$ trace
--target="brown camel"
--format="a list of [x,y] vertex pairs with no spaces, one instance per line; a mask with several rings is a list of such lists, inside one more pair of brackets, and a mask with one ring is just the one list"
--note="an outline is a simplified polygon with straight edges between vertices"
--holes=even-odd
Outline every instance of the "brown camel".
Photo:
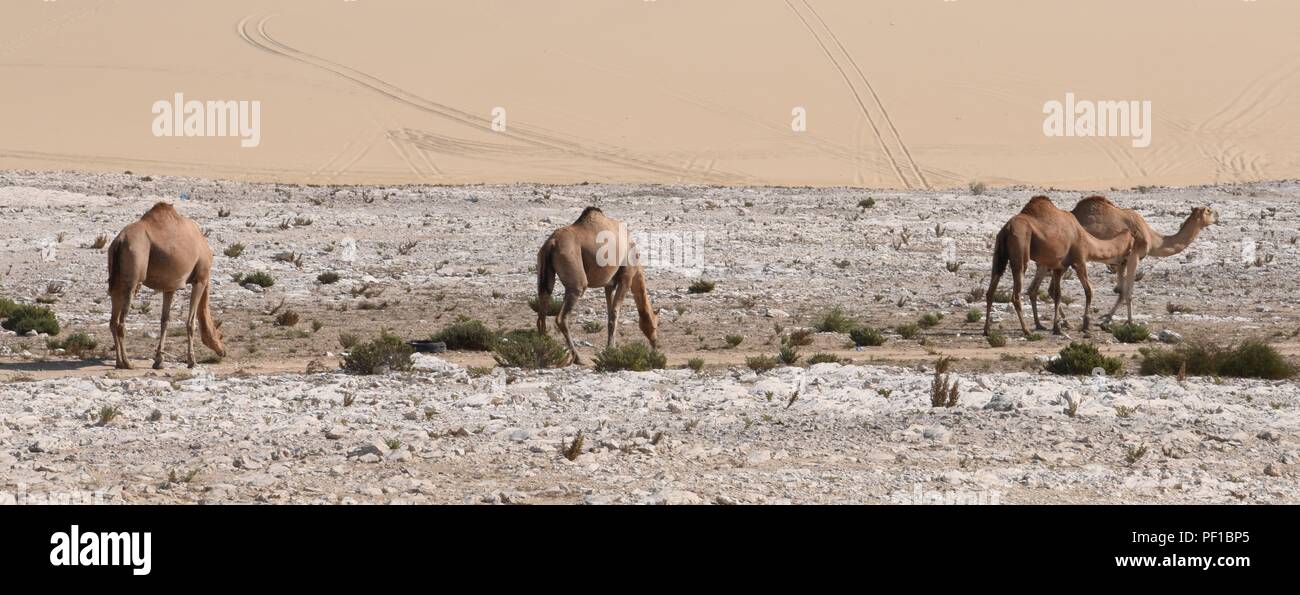
[[178,213],[170,204],[158,202],[139,221],[129,224],[119,233],[108,249],[109,294],[112,302],[110,329],[115,343],[117,368],[131,369],[124,344],[126,316],[140,284],[163,293],[160,333],[153,368],[163,368],[163,351],[174,293],[188,284],[192,286],[187,322],[188,345],[187,360],[190,369],[196,366],[193,345],[194,332],[197,318],[202,342],[220,356],[225,355],[218,324],[214,324],[209,309],[209,287],[213,254],[198,225]]
[[638,311],[640,328],[652,346],[657,346],[657,320],[650,303],[643,270],[638,260],[635,246],[628,236],[625,226],[618,221],[607,217],[597,207],[587,207],[573,224],[558,229],[546,240],[538,253],[538,333],[546,334],[545,324],[556,275],[565,288],[565,299],[556,317],[556,322],[572,355],[572,364],[579,364],[580,360],[569,333],[567,320],[578,300],[588,288],[600,287],[605,289],[607,309],[607,348],[612,346],[616,332],[619,308],[630,288]]
[[[1185,250],[1204,228],[1217,223],[1218,213],[1207,207],[1195,207],[1176,234],[1167,236],[1158,233],[1134,210],[1120,208],[1102,196],[1092,196],[1080,200],[1071,212],[1082,226],[1095,237],[1107,240],[1127,231],[1135,237],[1134,257],[1127,260],[1126,266],[1119,271],[1118,297],[1113,307],[1104,319],[1111,320],[1122,302],[1127,308],[1127,322],[1132,323],[1132,297],[1137,268],[1142,258],[1172,256]],[[1029,288],[1030,301],[1036,328],[1042,330],[1037,309],[1037,292],[1048,271],[1039,266]]]
[[1046,196],[1034,196],[1019,213],[1009,220],[997,235],[994,250],[991,281],[987,294],[984,334],[988,335],[991,323],[991,313],[994,295],[1001,276],[1010,263],[1013,279],[1012,301],[1023,333],[1030,334],[1023,317],[1020,295],[1024,276],[1029,261],[1033,260],[1042,269],[1052,271],[1050,292],[1054,302],[1053,333],[1060,334],[1059,321],[1054,313],[1059,310],[1061,278],[1066,268],[1072,268],[1077,274],[1085,292],[1085,310],[1083,330],[1088,330],[1092,291],[1087,274],[1087,262],[1092,261],[1114,264],[1122,264],[1133,248],[1133,236],[1126,231],[1111,239],[1099,240],[1087,232],[1071,213],[1059,209]]

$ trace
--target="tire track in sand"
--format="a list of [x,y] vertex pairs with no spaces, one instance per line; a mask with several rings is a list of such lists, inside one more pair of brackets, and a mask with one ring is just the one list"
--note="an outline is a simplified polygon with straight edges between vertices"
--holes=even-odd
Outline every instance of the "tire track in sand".
[[823,27],[829,37],[836,45],[852,67],[871,96],[916,177],[920,181],[923,188],[930,190],[931,186],[921,169],[914,159],[909,148],[872,84],[851,54],[808,0],[800,0]]
[[[249,23],[256,15],[249,15],[240,21],[236,28],[241,38],[253,47],[325,70],[400,102],[460,124],[480,130],[490,127],[489,119],[423,98],[376,77],[332,61],[294,48],[272,38],[265,30],[266,23],[275,15],[262,17],[257,23],[254,31],[249,29]],[[511,129],[497,133],[519,142],[558,151],[567,155],[586,158],[630,169],[667,177],[683,175],[682,169],[634,155],[621,148],[603,146],[597,143],[563,138],[554,133],[543,133],[515,125]],[[708,172],[694,176],[705,182],[721,184],[746,183],[748,176],[718,172]]]

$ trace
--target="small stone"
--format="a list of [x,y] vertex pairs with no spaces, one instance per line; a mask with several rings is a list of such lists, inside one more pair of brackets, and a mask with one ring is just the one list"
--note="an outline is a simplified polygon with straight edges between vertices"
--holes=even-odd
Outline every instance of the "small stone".
[[57,444],[54,440],[47,438],[39,438],[29,446],[29,451],[35,453],[42,453],[51,454],[57,452],[58,448]]
[[348,435],[351,432],[347,426],[340,425],[336,425],[326,430],[325,435],[327,439],[334,440],[340,439]]
[[1283,474],[1271,463],[1267,463],[1263,471],[1265,475],[1272,477],[1279,477]]
[[1177,344],[1183,342],[1183,338],[1178,332],[1166,329],[1161,331],[1157,334],[1157,338],[1160,342],[1168,344]]
[[147,421],[152,422],[157,422],[161,420],[163,416],[161,411],[157,409],[153,409],[147,418]]

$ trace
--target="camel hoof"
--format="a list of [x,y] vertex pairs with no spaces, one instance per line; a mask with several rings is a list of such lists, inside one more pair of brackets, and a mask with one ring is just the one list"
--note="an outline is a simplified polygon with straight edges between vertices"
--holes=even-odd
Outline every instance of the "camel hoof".
[[133,367],[127,362],[120,361],[116,363],[115,368],[129,370]]
[[192,361],[187,363],[187,368],[192,369],[196,367],[197,363]]
[[161,360],[157,360],[153,363],[152,368],[156,370],[160,370],[164,368],[163,362]]
[[1036,323],[1035,326],[1035,330],[1039,331],[1043,331],[1048,330],[1046,327],[1041,324]]

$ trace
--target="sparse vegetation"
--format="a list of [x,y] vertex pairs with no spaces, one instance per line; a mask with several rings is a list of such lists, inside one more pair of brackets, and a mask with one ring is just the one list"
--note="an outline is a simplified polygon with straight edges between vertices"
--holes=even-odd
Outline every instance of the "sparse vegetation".
[[80,357],[91,352],[97,348],[98,344],[96,340],[88,334],[79,332],[70,335],[65,339],[61,341],[53,339],[47,341],[47,347],[52,350],[59,349],[63,349],[66,355],[73,357]]
[[582,454],[584,440],[583,436],[583,432],[579,430],[569,445],[565,446],[563,444],[561,450],[563,456],[570,461],[576,460]]
[[983,195],[987,191],[987,187],[985,183],[978,181],[969,183],[968,187],[972,195],[978,196]]
[[448,350],[457,351],[491,351],[500,336],[499,332],[490,329],[481,321],[460,315],[456,321],[432,336],[430,340],[434,342],[444,342]]
[[688,288],[688,293],[695,294],[709,293],[715,290],[716,283],[710,280],[700,278],[690,284]]
[[790,332],[781,343],[794,346],[804,346],[811,345],[814,340],[814,332],[810,329],[797,329]]
[[224,255],[231,258],[237,258],[242,255],[246,248],[244,244],[240,243],[236,243],[226,247],[223,251]]
[[693,371],[699,373],[704,367],[706,361],[702,358],[697,357],[689,359],[687,363],[687,367]]
[[33,331],[37,333],[54,336],[59,334],[60,327],[54,312],[49,307],[31,305],[17,304],[7,300],[6,304],[0,305],[0,311],[5,314],[4,320],[0,323],[0,327],[12,331],[21,336]]
[[583,323],[582,328],[584,332],[591,334],[598,333],[604,330],[604,326],[599,321],[590,320]]
[[951,376],[948,372],[952,361],[951,357],[943,357],[936,362],[934,375],[931,388],[931,401],[932,407],[941,407],[948,408],[955,407],[959,400],[959,382],[952,381]]
[[1128,323],[1112,325],[1109,330],[1114,337],[1122,343],[1138,343],[1146,341],[1150,335],[1149,329],[1143,325]]
[[748,368],[758,373],[761,373],[772,370],[778,366],[778,361],[772,356],[759,355],[746,358],[746,364]]
[[910,340],[916,337],[920,329],[917,323],[908,323],[895,327],[895,332],[900,335],[901,338]]
[[725,340],[729,348],[734,348],[740,345],[744,340],[744,336],[736,334],[726,335]]
[[795,365],[801,357],[796,347],[788,344],[781,347],[778,353],[778,360],[783,364],[790,366]]
[[1007,342],[1006,336],[997,331],[990,331],[986,338],[989,345],[994,348],[1001,348],[1006,346]]
[[344,360],[343,369],[349,372],[366,375],[383,373],[389,371],[408,371],[412,365],[410,357],[414,350],[400,337],[384,332],[376,339],[353,346]]
[[919,318],[917,325],[923,329],[928,329],[938,325],[944,316],[940,313],[928,313]]
[[538,369],[562,367],[570,363],[570,355],[566,347],[549,335],[540,335],[534,330],[516,330],[504,334],[495,344],[492,349],[496,361],[500,366],[527,369]]
[[872,197],[867,197],[867,198],[860,200],[857,205],[859,209],[866,209],[873,208],[876,204],[876,200]]
[[809,357],[807,361],[808,365],[814,365],[822,363],[841,363],[843,359],[834,354],[829,353],[819,352]]
[[1100,368],[1109,376],[1114,376],[1122,370],[1122,362],[1119,358],[1103,356],[1095,344],[1079,341],[1074,341],[1060,351],[1058,357],[1047,364],[1046,369],[1050,372],[1062,375],[1086,375],[1091,374],[1093,369]]
[[1189,313],[1194,312],[1192,308],[1186,305],[1170,302],[1166,304],[1166,309],[1169,314]]
[[846,315],[841,307],[835,306],[814,323],[814,328],[820,332],[847,333],[857,325]]
[[602,372],[611,372],[627,370],[639,372],[665,368],[666,362],[666,356],[657,350],[644,343],[636,342],[607,348],[597,353],[594,360],[596,370]]
[[242,285],[252,284],[264,288],[268,288],[274,285],[274,278],[268,273],[257,271],[257,272],[242,274],[236,280],[237,284]]
[[287,309],[277,314],[274,321],[276,326],[285,327],[292,327],[297,325],[300,320],[300,315],[292,309]]
[[[550,296],[546,305],[547,310],[545,314],[548,316],[554,316],[559,313],[563,305],[563,300]],[[528,299],[528,307],[534,312],[538,312],[538,297],[535,296]]]
[[317,276],[317,280],[320,284],[325,285],[336,283],[340,278],[339,274],[333,271],[322,273]]
[[886,340],[885,335],[875,328],[864,326],[850,331],[849,335],[855,346],[861,347],[864,346],[880,346],[884,344]]
[[1186,340],[1172,349],[1157,347],[1139,349],[1141,356],[1140,373],[1144,375],[1189,376],[1213,376],[1270,379],[1276,380],[1294,377],[1297,371],[1296,366],[1288,361],[1274,348],[1265,341],[1252,338],[1228,349],[1205,339]]
[[341,347],[346,350],[350,350],[360,343],[360,339],[357,335],[349,333],[340,333],[338,340]]
[[977,308],[972,308],[967,311],[966,316],[966,321],[969,323],[975,323],[981,321],[983,318],[983,311]]
[[108,405],[106,405],[101,407],[96,417],[96,425],[101,427],[105,426],[119,415],[120,411],[117,407]]

